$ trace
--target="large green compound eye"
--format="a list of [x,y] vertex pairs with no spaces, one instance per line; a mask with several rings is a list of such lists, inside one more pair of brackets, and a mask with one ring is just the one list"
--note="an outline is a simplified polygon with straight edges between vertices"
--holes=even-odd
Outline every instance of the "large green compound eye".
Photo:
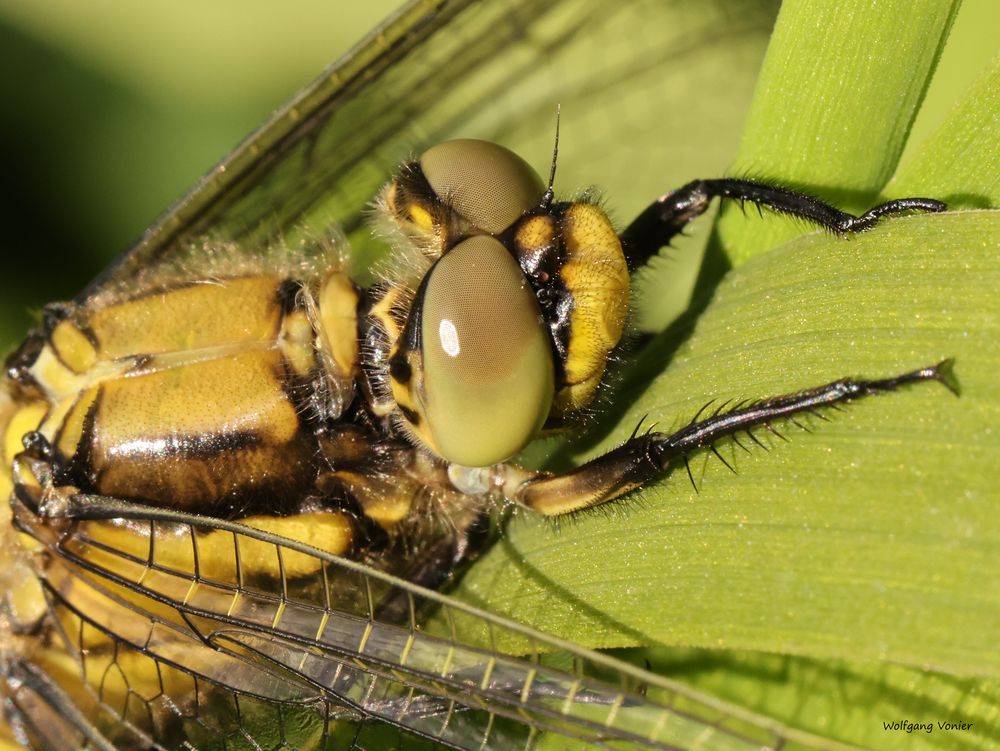
[[475,236],[462,241],[438,261],[430,273],[425,290],[421,318],[423,387],[417,395],[434,449],[447,461],[469,467],[488,466],[506,460],[530,442],[547,418],[554,394],[554,366],[547,332],[541,320],[539,306],[519,266],[500,242],[488,236]]
[[459,139],[438,144],[424,153],[420,160],[421,169],[436,195],[448,202],[473,225],[490,234],[497,234],[506,229],[526,211],[538,205],[545,191],[545,185],[531,166],[520,157],[504,147],[485,141],[470,139]]

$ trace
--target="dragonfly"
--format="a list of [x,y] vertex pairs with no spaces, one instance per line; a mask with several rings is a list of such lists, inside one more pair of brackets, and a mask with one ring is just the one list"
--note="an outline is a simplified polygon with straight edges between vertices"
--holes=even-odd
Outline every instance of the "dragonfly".
[[[751,748],[820,743],[807,735],[765,720],[653,674],[450,597],[377,560],[345,558],[334,544],[311,537],[297,514],[280,523],[152,506],[85,492],[53,497],[43,491],[52,481],[43,462],[25,469],[37,473],[39,494],[27,491],[12,504],[12,525],[30,538],[33,557],[54,562],[38,577],[24,558],[16,560],[10,581],[41,589],[45,615],[63,649],[33,651],[30,660],[20,646],[30,635],[7,633],[5,663],[9,716],[15,737],[42,747],[146,748],[150,747],[377,748],[391,747],[531,748],[561,739],[572,747]],[[111,294],[127,299],[128,289],[167,269],[189,269],[201,256],[310,245],[321,225],[325,236],[343,237],[358,265],[382,251],[367,227],[366,204],[376,192],[358,189],[391,144],[404,112],[381,118],[373,129],[352,128],[381,97],[380,85],[396,91],[423,80],[421,57],[453,54],[441,37],[463,32],[491,37],[490,15],[457,3],[413,3],[364,48],[302,93],[234,153],[80,294],[80,301]],[[886,390],[923,379],[951,383],[945,362],[899,376],[864,382],[861,389]],[[519,18],[544,26],[546,8],[526,3]],[[887,208],[940,210],[940,203],[926,201]],[[717,410],[706,419],[742,418],[745,412]],[[482,48],[470,50],[469,66],[491,56]],[[40,458],[52,449],[38,442],[26,451]],[[767,200],[782,205],[786,192],[778,191]],[[437,79],[433,89],[442,96],[448,82]],[[821,398],[831,387],[797,398]],[[610,495],[633,487],[625,480]],[[421,421],[405,416],[416,432]],[[536,503],[545,512],[545,492]]]

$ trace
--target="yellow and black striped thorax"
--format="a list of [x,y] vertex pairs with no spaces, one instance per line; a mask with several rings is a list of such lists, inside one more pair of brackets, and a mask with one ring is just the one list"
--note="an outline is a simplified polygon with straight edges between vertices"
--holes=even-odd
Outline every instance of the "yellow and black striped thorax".
[[333,269],[311,279],[294,279],[279,273],[255,273],[199,279],[161,279],[147,289],[121,296],[98,297],[82,303],[48,306],[42,325],[9,360],[7,386],[17,406],[6,427],[5,467],[25,445],[52,464],[56,484],[131,500],[232,516],[290,513],[313,490],[320,467],[317,443],[321,425],[340,418],[352,398],[357,355],[355,287],[344,274]]

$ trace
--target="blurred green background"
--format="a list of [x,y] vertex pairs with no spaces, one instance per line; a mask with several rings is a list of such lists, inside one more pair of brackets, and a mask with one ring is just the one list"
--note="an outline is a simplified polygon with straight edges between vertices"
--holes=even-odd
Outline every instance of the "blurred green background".
[[[45,302],[72,297],[108,260],[131,244],[145,227],[277,106],[339,56],[400,4],[398,0],[373,0],[362,5],[303,0],[292,5],[226,0],[206,5],[190,1],[133,3],[122,0],[93,0],[85,5],[66,0],[0,0],[0,145],[6,194],[1,204],[3,270],[0,274],[0,353],[9,349],[23,334]],[[997,51],[996,31],[1000,5],[993,0],[967,0],[915,128],[915,144],[944,118],[948,107]]]
[[141,2],[101,0],[80,4],[69,0],[0,0],[0,158],[6,195],[0,203],[0,258],[0,355],[19,340],[45,302],[70,298],[114,256],[129,246],[152,221],[271,112],[401,4],[399,0],[370,0],[364,4],[304,0],[288,5],[252,0]]

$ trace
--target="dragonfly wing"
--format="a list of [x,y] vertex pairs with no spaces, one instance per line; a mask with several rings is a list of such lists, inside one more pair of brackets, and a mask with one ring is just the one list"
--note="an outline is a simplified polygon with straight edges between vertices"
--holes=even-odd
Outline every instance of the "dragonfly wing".
[[[413,0],[294,97],[205,176],[82,293],[83,299],[109,285],[128,285],[160,264],[180,264],[202,252],[206,238],[233,244],[233,253],[259,255],[312,243],[331,226],[349,239],[353,266],[362,273],[385,249],[368,227],[372,200],[400,163],[443,139],[472,136],[500,142],[529,158],[545,174],[551,155],[557,105],[564,111],[563,150],[568,155],[559,165],[560,183],[571,191],[599,179],[622,209],[637,210],[672,185],[691,179],[676,143],[690,144],[698,103],[685,100],[681,118],[676,101],[663,93],[668,81],[683,76],[684,88],[716,74],[699,66],[731,51],[734,42],[764,49],[775,9],[763,4],[700,4],[695,12],[678,3],[619,2],[519,0]],[[739,133],[743,105],[735,100],[733,113],[712,111],[714,129],[733,121],[730,138],[699,139],[698,148],[715,170],[726,166]],[[620,142],[626,128],[629,155],[643,155],[623,171]]]
[[[81,708],[60,685],[35,664],[22,660],[12,660],[6,666],[5,680],[7,684],[5,714],[16,739],[34,748],[55,751],[62,749],[87,747],[100,751],[114,751],[115,747],[105,734]],[[119,725],[120,734],[155,747],[148,736],[109,717],[104,717],[104,722]]]
[[[154,727],[172,712],[172,722],[224,732],[199,713],[223,700],[235,704],[239,731],[249,733],[254,715],[275,716],[286,726],[298,723],[309,729],[301,737],[282,730],[283,743],[306,748],[344,727],[372,727],[381,723],[453,748],[534,748],[541,738],[562,738],[574,748],[688,748],[729,750],[775,748],[789,739],[782,728],[743,717],[730,707],[603,655],[561,641],[355,562],[236,523],[140,506],[93,496],[78,496],[67,514],[78,521],[56,524],[19,508],[19,526],[47,546],[55,563],[41,573],[74,652],[81,655],[85,671],[103,670],[131,681],[126,692],[110,690],[99,698],[124,695],[150,712]],[[273,551],[273,567],[257,565],[256,581],[235,561],[229,575],[206,555],[211,535],[232,537],[234,551],[262,545]],[[406,601],[405,616],[388,621],[379,618],[379,604],[389,593]],[[316,561],[309,575],[294,578],[286,574],[297,555]],[[127,660],[148,660],[160,676],[156,693],[145,685],[153,671]],[[527,652],[506,655],[497,645],[516,641],[532,645]],[[97,633],[113,646],[115,654],[101,662]],[[190,557],[170,552],[169,539],[191,548]],[[553,664],[554,652],[570,658],[567,667]],[[161,678],[169,671],[182,672],[186,680]],[[128,705],[121,716],[138,723]],[[117,520],[109,535],[104,518]]]

